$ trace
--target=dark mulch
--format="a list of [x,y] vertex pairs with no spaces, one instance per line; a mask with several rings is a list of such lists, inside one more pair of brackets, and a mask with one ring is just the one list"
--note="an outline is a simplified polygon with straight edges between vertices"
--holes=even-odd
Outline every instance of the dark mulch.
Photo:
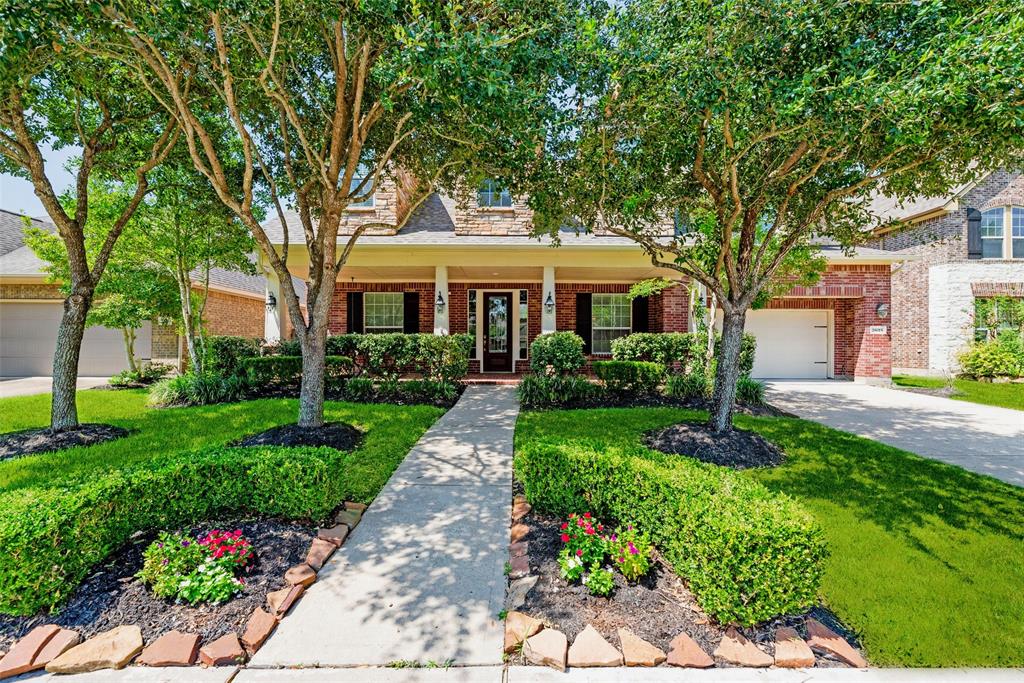
[[[697,641],[708,654],[712,654],[723,636],[726,627],[714,623],[703,613],[682,580],[659,558],[650,573],[636,584],[629,584],[616,571],[614,592],[607,598],[591,596],[583,585],[568,584],[560,578],[557,556],[561,546],[558,527],[562,519],[533,512],[523,521],[531,527],[528,539],[531,570],[540,578],[519,610],[565,633],[570,642],[590,623],[612,645],[619,646],[617,629],[624,626],[667,653],[671,639],[683,631]],[[774,635],[777,628],[789,625],[806,637],[805,621],[809,616],[817,619],[848,639],[849,633],[832,613],[821,606],[802,614],[780,617],[754,627],[738,629],[742,634],[770,654],[774,654]],[[843,662],[816,654],[817,667],[844,667]],[[520,654],[513,656],[513,663],[525,664]]]
[[756,433],[741,429],[735,428],[724,434],[714,433],[707,424],[700,423],[680,423],[645,435],[645,442],[650,448],[666,453],[692,457],[704,462],[739,469],[780,466],[785,458],[785,454],[778,446]]
[[257,559],[249,574],[243,576],[246,586],[241,596],[220,605],[196,605],[178,604],[155,597],[134,575],[142,568],[142,552],[157,535],[152,533],[139,536],[123,547],[79,586],[68,602],[57,614],[26,617],[0,616],[0,651],[8,650],[14,641],[38,625],[53,623],[78,631],[86,637],[121,625],[138,624],[147,642],[172,629],[201,635],[204,644],[231,631],[242,635],[247,620],[256,607],[265,605],[267,593],[285,587],[284,573],[289,568],[304,561],[309,546],[316,533],[315,528],[300,524],[269,519],[247,519],[243,520],[220,520],[189,529],[189,533],[197,536],[211,529],[240,529],[253,544]]
[[92,445],[114,440],[128,435],[131,431],[113,425],[94,423],[85,423],[76,428],[53,433],[49,428],[37,428],[0,435],[0,460],[8,458],[58,450],[78,446]]
[[342,451],[350,451],[355,449],[361,441],[363,435],[358,429],[344,422],[329,422],[318,428],[301,427],[296,424],[281,425],[245,438],[235,444],[242,446],[286,446],[291,447],[306,446],[315,447],[326,446]]

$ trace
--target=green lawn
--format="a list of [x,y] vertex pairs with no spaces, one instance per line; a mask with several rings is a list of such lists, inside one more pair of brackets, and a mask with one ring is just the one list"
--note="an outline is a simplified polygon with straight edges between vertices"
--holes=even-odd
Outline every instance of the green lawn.
[[[1024,384],[1014,383],[997,383],[981,382],[964,379],[954,379],[954,387],[956,391],[950,398],[981,404],[996,406],[1020,410],[1024,411]],[[939,389],[946,385],[946,379],[939,377],[928,377],[908,375],[897,375],[892,377],[893,383],[897,386],[915,388]]]
[[[186,451],[209,445],[223,444],[276,425],[292,422],[297,414],[297,401],[288,399],[269,399],[191,408],[152,409],[145,405],[145,390],[107,391],[89,390],[78,393],[79,414],[82,422],[104,422],[134,430],[128,437],[104,444],[0,461],[0,493],[31,487],[48,487],[147,460],[157,455]],[[444,412],[440,409],[428,406],[374,405],[328,402],[325,411],[328,420],[348,422],[367,432],[366,438],[350,462],[350,474],[359,485],[358,494],[368,503],[425,430]],[[0,399],[0,433],[47,425],[50,395],[43,395]]]
[[[816,517],[825,532],[831,552],[821,590],[823,601],[859,634],[872,664],[886,666],[1024,666],[1024,519],[1024,489],[806,421],[792,419],[737,416],[738,426],[755,430],[784,447],[788,457],[785,465],[769,470],[749,470],[744,473],[776,491],[794,496]],[[595,444],[638,443],[644,431],[679,422],[705,419],[702,413],[668,408],[527,412],[519,417],[516,435],[517,446],[535,439],[575,440]]]

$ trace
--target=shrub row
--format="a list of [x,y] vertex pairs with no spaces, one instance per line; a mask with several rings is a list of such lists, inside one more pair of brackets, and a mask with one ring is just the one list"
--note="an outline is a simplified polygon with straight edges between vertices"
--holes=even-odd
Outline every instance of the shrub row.
[[[242,359],[239,366],[239,373],[246,378],[248,382],[257,387],[297,385],[300,381],[302,372],[302,356],[263,356]],[[343,356],[326,356],[325,361],[325,387],[339,386],[352,372],[353,364],[350,358]]]
[[159,381],[151,387],[148,400],[149,405],[162,407],[206,405],[225,402],[239,401],[246,397],[249,387],[245,378],[237,374],[222,375],[209,371],[201,373],[190,372]]
[[[705,365],[707,358],[707,337],[702,333],[634,333],[612,341],[612,356],[614,360],[656,362],[669,369],[686,373],[694,371]],[[751,334],[745,333],[742,338],[739,361],[740,376],[749,376],[752,371],[756,352],[756,338]],[[714,353],[719,354],[720,338],[716,337]]]
[[608,390],[617,393],[627,393],[637,395],[648,395],[656,392],[665,374],[665,366],[655,362],[611,360],[613,361],[595,361],[592,366],[595,374]]
[[261,340],[251,338],[234,336],[210,336],[205,338],[205,349],[204,370],[223,376],[233,375],[237,373],[243,360],[249,358],[260,356]]
[[355,377],[345,380],[332,394],[332,398],[359,403],[383,403],[416,404],[424,403],[442,406],[451,406],[461,393],[459,383],[430,380],[377,381],[367,377]]
[[331,449],[298,448],[294,449],[219,447],[152,460],[141,466],[111,472],[74,487],[13,492],[0,501],[0,612],[24,615],[59,605],[94,567],[138,531],[174,528],[240,512],[299,519],[321,520],[345,498],[347,485],[342,464],[347,455]]
[[531,503],[543,511],[560,516],[586,509],[608,522],[634,525],[648,532],[661,553],[688,582],[702,609],[721,623],[751,625],[778,615],[800,611],[815,601],[827,552],[823,533],[810,516],[791,498],[769,492],[764,486],[726,469],[657,454],[645,449],[609,449],[599,445],[540,441],[516,450],[515,470]]

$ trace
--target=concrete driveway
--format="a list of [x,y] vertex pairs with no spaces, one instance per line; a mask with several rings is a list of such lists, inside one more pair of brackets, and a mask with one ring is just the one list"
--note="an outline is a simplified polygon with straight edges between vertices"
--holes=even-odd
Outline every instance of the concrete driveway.
[[[51,392],[52,384],[52,377],[38,376],[36,377],[6,378],[0,378],[0,398],[47,393]],[[108,377],[79,377],[77,381],[77,389],[81,390],[103,385],[107,383]]]
[[989,475],[1018,486],[1024,486],[1024,412],[898,390],[843,381],[769,381],[768,398],[771,403],[801,417],[980,473]]

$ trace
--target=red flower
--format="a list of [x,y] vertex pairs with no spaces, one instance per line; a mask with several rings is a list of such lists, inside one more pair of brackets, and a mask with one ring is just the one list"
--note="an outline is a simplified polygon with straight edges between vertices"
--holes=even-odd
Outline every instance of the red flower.
[[591,517],[591,513],[589,512],[587,512],[583,514],[584,518],[590,519]]
[[564,543],[568,543],[570,539],[569,535],[567,534],[562,534],[561,537],[561,541]]
[[578,556],[582,556],[583,552],[583,550],[581,549],[577,549],[576,554]]
[[595,532],[593,528],[594,527],[587,527],[585,531],[585,533],[589,535],[593,535]]
[[567,523],[563,523],[560,528],[564,531],[565,530],[569,527],[568,523],[566,522]]

